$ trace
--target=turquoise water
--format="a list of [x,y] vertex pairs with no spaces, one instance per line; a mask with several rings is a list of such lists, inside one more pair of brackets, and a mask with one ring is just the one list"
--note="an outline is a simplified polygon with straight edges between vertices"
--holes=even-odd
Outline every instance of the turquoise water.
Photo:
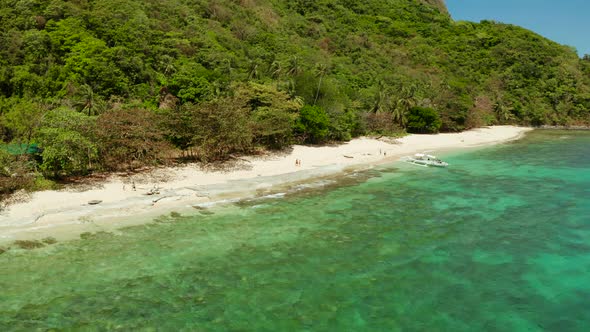
[[444,157],[452,165],[447,169],[423,168],[399,163],[361,174],[346,176],[340,184],[273,199],[251,201],[192,216],[161,217],[155,223],[125,230],[115,235],[105,233],[33,250],[9,250],[0,256],[0,331],[47,329],[85,330],[310,331],[589,331],[590,323],[590,132],[536,131],[519,142]]

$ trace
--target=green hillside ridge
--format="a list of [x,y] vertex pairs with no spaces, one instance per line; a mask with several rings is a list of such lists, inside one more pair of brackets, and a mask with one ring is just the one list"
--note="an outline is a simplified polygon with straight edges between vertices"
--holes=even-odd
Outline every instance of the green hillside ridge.
[[294,143],[317,143],[346,140],[364,134],[397,134],[414,127],[407,119],[410,108],[433,109],[441,120],[434,131],[458,131],[490,124],[557,125],[586,125],[590,123],[590,62],[587,56],[580,60],[575,51],[517,26],[485,21],[478,23],[452,21],[442,0],[289,0],[169,0],[74,0],[7,0],[0,3],[0,133],[5,144],[36,144],[44,150],[37,158],[0,155],[0,184],[8,191],[24,186],[16,178],[54,177],[87,173],[98,170],[119,170],[164,162],[179,154],[207,161],[224,159],[234,153],[248,153],[259,148],[281,148]]

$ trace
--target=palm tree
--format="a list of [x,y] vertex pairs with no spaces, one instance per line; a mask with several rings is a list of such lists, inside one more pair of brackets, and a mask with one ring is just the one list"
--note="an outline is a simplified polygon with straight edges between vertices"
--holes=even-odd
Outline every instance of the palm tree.
[[494,108],[495,112],[496,112],[499,119],[503,122],[508,122],[508,121],[513,119],[515,117],[514,116],[511,111],[511,107],[506,106],[503,102],[499,101],[495,103]]
[[402,128],[406,126],[407,122],[407,115],[410,109],[413,105],[408,99],[398,99],[393,106],[392,109],[393,120],[401,126]]
[[248,79],[250,80],[255,79],[259,77],[259,73],[258,69],[259,65],[258,61],[254,60],[251,60],[250,63],[248,74]]
[[409,84],[403,84],[400,89],[400,92],[397,98],[391,106],[394,121],[398,123],[401,127],[405,127],[407,123],[407,115],[409,111],[412,107],[416,106],[417,100],[415,95],[417,90],[417,86],[411,83]]
[[314,105],[316,104],[319,96],[319,93],[321,88],[323,77],[328,73],[329,69],[327,65],[319,63],[316,67],[316,76],[319,77],[318,87],[316,93],[314,101]]
[[281,89],[280,88],[280,81],[283,69],[282,65],[279,61],[275,60],[271,64],[269,68],[270,76],[277,81],[277,90]]
[[160,66],[164,68],[164,74],[168,77],[172,75],[172,74],[176,72],[176,68],[173,64],[174,60],[173,58],[167,55],[163,55],[161,60],[160,62]]
[[88,116],[100,114],[106,107],[106,103],[102,100],[100,96],[95,94],[91,86],[87,84],[83,84],[78,91],[79,100],[76,104],[83,107],[82,108],[81,112],[85,112]]
[[231,59],[226,59],[223,61],[225,64],[224,68],[223,66],[222,69],[223,73],[227,75],[229,79],[229,81],[232,81],[232,76],[233,70],[232,63]]
[[293,56],[289,61],[288,69],[287,70],[287,74],[292,77],[297,76],[301,71],[301,69],[299,65],[299,61],[297,56]]
[[379,81],[376,88],[377,90],[375,96],[374,104],[373,105],[371,109],[372,112],[375,113],[383,112],[389,105],[389,92],[386,86],[385,85],[384,81]]
[[294,78],[300,74],[301,72],[301,68],[299,62],[299,60],[297,56],[292,56],[289,60],[288,66],[286,68],[286,73],[289,78],[288,83],[288,91],[291,96],[295,96],[295,83]]
[[303,107],[305,103],[304,99],[303,98],[299,96],[296,96],[292,98],[293,102],[294,102],[301,107]]

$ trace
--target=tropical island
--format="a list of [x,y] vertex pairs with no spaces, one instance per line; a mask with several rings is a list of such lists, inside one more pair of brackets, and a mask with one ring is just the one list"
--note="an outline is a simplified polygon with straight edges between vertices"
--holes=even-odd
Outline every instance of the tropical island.
[[[590,130],[563,130],[590,126],[590,57],[517,26],[492,21],[470,22],[453,20],[442,0],[2,0],[0,12],[0,331],[587,331],[590,324],[590,190]],[[504,13],[551,22],[585,17],[590,5],[582,1],[519,1],[519,10],[506,9],[513,1],[469,1],[486,16],[491,5]]]
[[[3,2],[0,6],[0,197],[5,198],[20,190],[34,191],[60,188],[64,182],[75,182],[88,177],[196,161],[205,165],[288,149],[294,144],[315,145],[343,142],[362,136],[399,137],[409,133],[453,133],[493,125],[539,126],[544,125],[579,126],[590,124],[590,57],[579,58],[575,51],[517,26],[488,21],[477,23],[452,20],[441,0],[395,0],[383,1],[307,0],[285,1],[272,0],[160,1],[147,0],[53,1]],[[374,140],[363,152],[368,155],[387,148]],[[516,137],[522,132],[518,130],[487,141],[494,142]],[[428,148],[419,144],[411,151]],[[477,139],[462,145],[479,144]]]

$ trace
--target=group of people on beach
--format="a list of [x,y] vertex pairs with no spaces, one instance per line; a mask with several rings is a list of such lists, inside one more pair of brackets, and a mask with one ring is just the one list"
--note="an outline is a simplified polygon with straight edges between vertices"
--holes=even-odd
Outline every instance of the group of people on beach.
[[300,159],[296,159],[295,164],[297,166],[301,166],[301,160]]

